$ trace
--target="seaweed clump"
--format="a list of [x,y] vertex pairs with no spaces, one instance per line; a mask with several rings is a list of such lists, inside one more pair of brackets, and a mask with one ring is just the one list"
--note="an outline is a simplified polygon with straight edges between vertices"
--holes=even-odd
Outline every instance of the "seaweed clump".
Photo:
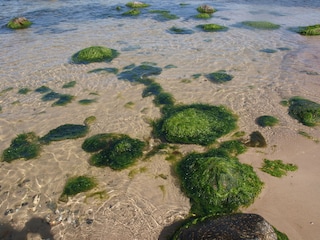
[[237,117],[223,106],[214,106],[203,104],[193,104],[189,105],[173,106],[164,109],[164,117],[154,124],[154,132],[162,138],[169,142],[174,143],[193,144],[208,145],[214,142],[218,138],[228,133],[236,128],[236,123]]
[[85,192],[90,190],[94,188],[97,184],[94,178],[86,176],[78,176],[76,177],[72,177],[68,179],[63,190],[63,192],[60,197],[59,200],[65,202],[69,201],[68,200],[68,196],[73,196],[81,192]]
[[143,80],[150,76],[154,75],[158,75],[161,74],[162,70],[162,68],[145,64],[144,64],[137,66],[133,66],[133,68],[129,69],[118,74],[118,79],[123,80],[127,80],[131,82],[137,82],[145,84],[148,83]]
[[307,26],[303,27],[299,27],[297,31],[299,34],[307,36],[311,36],[320,35],[320,24],[316,24],[316,25]]
[[279,120],[276,118],[272,116],[266,115],[265,115],[258,117],[256,120],[256,122],[259,126],[264,127],[270,126],[271,127],[276,126],[274,125],[278,124]]
[[151,5],[142,2],[136,1],[132,1],[134,2],[129,2],[125,5],[128,7],[133,8],[143,8],[148,7]]
[[261,169],[262,171],[267,173],[275,177],[279,177],[279,178],[287,174],[288,171],[295,171],[299,168],[295,165],[290,163],[286,164],[281,160],[272,160],[264,159],[264,161],[263,165]]
[[254,28],[262,30],[273,30],[281,28],[279,27],[281,26],[270,22],[264,21],[245,21],[241,23],[243,24],[243,25]]
[[40,152],[40,148],[39,138],[36,134],[32,132],[28,132],[28,133],[19,134],[15,139],[13,139],[11,143],[9,148],[5,149],[2,155],[2,161],[9,162],[21,158],[27,159],[26,160],[34,158],[38,156]]
[[289,101],[289,115],[293,118],[297,120],[301,123],[307,126],[315,126],[320,124],[320,104],[300,97],[292,97]]
[[216,24],[204,24],[196,26],[200,28],[204,31],[207,32],[209,32],[224,31],[228,29],[227,27]]
[[233,79],[233,76],[226,73],[224,72],[226,71],[216,71],[218,72],[214,72],[207,75],[206,76],[211,82],[219,84],[220,83],[222,83],[230,81]]
[[193,34],[194,32],[193,30],[185,28],[181,28],[173,26],[174,27],[171,27],[168,31],[169,33],[176,34]]
[[7,27],[11,29],[23,29],[27,28],[32,25],[32,22],[27,19],[28,18],[22,17],[17,17],[12,19],[8,22]]
[[99,167],[109,166],[111,168],[115,170],[121,170],[130,166],[140,157],[144,154],[142,151],[145,147],[145,143],[137,139],[130,138],[130,137],[124,134],[105,133],[103,134],[98,134],[86,139],[85,140],[82,145],[82,149],[87,152],[94,153],[89,161],[91,165]]
[[265,139],[263,135],[258,131],[255,131],[251,133],[249,137],[251,138],[245,143],[246,146],[251,147],[258,147],[263,148],[267,146],[266,140]]
[[73,63],[80,64],[86,64],[94,62],[109,62],[119,55],[119,54],[116,50],[100,46],[92,46],[81,50],[74,54],[71,58]]
[[238,159],[228,154],[228,152],[221,149],[212,149],[205,153],[192,153],[188,155],[179,162],[177,166],[177,172],[181,181],[182,189],[190,199],[191,205],[191,213],[200,216],[228,214],[235,212],[242,206],[249,206],[260,192],[262,188],[263,184],[258,177],[250,165],[240,163]]

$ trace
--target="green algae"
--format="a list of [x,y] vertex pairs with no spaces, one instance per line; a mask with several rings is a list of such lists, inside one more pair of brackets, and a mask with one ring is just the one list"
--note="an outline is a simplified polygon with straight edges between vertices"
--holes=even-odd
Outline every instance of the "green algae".
[[79,104],[84,105],[88,105],[93,103],[97,101],[94,99],[82,99],[78,101]]
[[234,157],[247,151],[247,147],[242,141],[238,140],[230,140],[221,143],[219,149],[224,150],[231,156],[235,156]]
[[190,105],[173,106],[166,109],[162,118],[154,124],[154,133],[161,138],[162,138],[169,142],[174,143],[195,144],[208,145],[212,143],[218,138],[228,133],[236,128],[236,116],[224,107],[222,106],[214,106],[203,104],[192,104]]
[[24,29],[30,27],[32,24],[33,23],[24,17],[17,17],[12,19],[8,22],[7,27],[11,29]]
[[191,213],[198,216],[215,215],[233,213],[243,206],[249,206],[260,192],[262,188],[263,184],[258,177],[251,166],[240,163],[238,159],[229,155],[226,151],[219,149],[212,149],[205,153],[192,153],[183,158],[178,164],[176,171],[181,181],[182,189],[190,199],[191,205]]
[[24,95],[30,92],[31,90],[28,88],[22,88],[18,90],[18,94],[20,94]]
[[289,99],[289,108],[288,112],[291,117],[297,120],[304,125],[309,126],[316,126],[320,124],[320,104],[317,103],[300,97],[293,97]]
[[276,53],[277,51],[277,50],[266,48],[264,49],[259,50],[259,52],[270,53]]
[[156,20],[161,21],[165,21],[179,19],[179,17],[177,15],[173,14],[170,13],[170,11],[162,10],[150,10],[149,13],[157,14],[157,16]]
[[59,199],[60,201],[64,201],[65,203],[68,199],[68,196],[73,196],[81,192],[85,192],[90,190],[97,186],[96,180],[94,178],[86,176],[75,176],[77,177],[72,177],[68,179],[65,185],[62,193]]
[[122,72],[119,74],[118,75],[118,79],[122,80],[126,80],[132,82],[136,82],[145,83],[141,80],[151,76],[156,75],[160,75],[162,71],[162,68],[145,64],[143,64],[138,66],[132,65],[131,64],[129,69],[129,67],[124,68],[128,70]]
[[194,32],[193,30],[185,28],[181,28],[173,26],[174,27],[171,27],[168,31],[169,33],[176,34],[193,34]]
[[76,81],[71,81],[67,83],[62,86],[62,88],[72,88],[76,85]]
[[[102,148],[98,153],[93,154],[89,161],[91,165],[95,166],[100,167],[108,166],[114,170],[121,170],[133,165],[138,158],[142,157],[143,153],[142,151],[145,146],[144,142],[137,139],[133,139],[126,135],[115,135],[115,137],[110,136],[108,137],[101,135],[100,136],[101,138],[95,144],[94,139],[90,138],[91,145],[96,146],[95,150],[96,149]],[[88,142],[82,146],[86,149],[85,145],[88,145]],[[105,144],[102,146],[103,141]]]
[[202,29],[203,31],[208,32],[224,31],[226,31],[228,28],[227,27],[216,24],[212,24],[212,23],[210,24],[206,24],[198,25],[197,27]]
[[89,125],[94,121],[95,121],[95,117],[93,116],[89,116],[91,117],[86,118],[84,122],[84,125],[74,124],[65,124],[58,127],[49,131],[46,135],[40,138],[40,142],[44,144],[48,144],[52,141],[59,141],[67,139],[75,139],[83,137],[88,133],[89,129]]
[[9,148],[5,149],[2,155],[2,161],[9,162],[21,158],[23,158],[27,160],[30,159],[37,157],[40,153],[40,148],[39,138],[36,134],[32,132],[28,132],[28,133],[19,134],[15,139],[13,139],[11,143]]
[[226,72],[222,70],[220,71],[214,72],[206,75],[206,76],[211,82],[216,83],[218,84],[227,82],[232,80],[233,78],[233,76],[226,73],[224,73]]
[[40,94],[51,92],[52,90],[48,87],[46,86],[42,86],[40,87],[36,89],[35,88],[35,92],[42,93]]
[[262,171],[267,173],[275,177],[280,177],[287,175],[288,170],[289,171],[295,171],[298,169],[297,165],[292,164],[290,163],[286,164],[281,160],[272,160],[264,159],[264,161],[263,165],[261,169]]
[[139,9],[133,8],[135,9],[131,9],[123,13],[122,15],[127,16],[137,16],[141,14],[139,13],[141,13]]
[[116,50],[100,46],[92,46],[81,50],[74,54],[71,58],[72,62],[76,64],[86,64],[94,62],[109,62],[119,55],[119,54]]
[[69,103],[72,102],[73,98],[74,100],[74,96],[67,94],[59,94],[59,99],[52,104],[52,106],[64,106]]
[[132,109],[134,107],[135,103],[131,101],[127,102],[124,106],[126,108]]
[[256,123],[260,126],[262,127],[266,127],[268,126],[272,127],[278,124],[279,120],[276,118],[272,116],[266,115],[262,115],[264,116],[261,116],[256,119]]
[[160,92],[160,93],[156,95],[154,100],[153,101],[156,106],[162,106],[164,105],[169,106],[173,106],[175,102],[175,100],[172,94],[165,92]]
[[5,89],[0,92],[0,96],[3,94],[13,90],[13,87],[9,87]]
[[212,17],[212,15],[207,13],[200,13],[196,15],[195,14],[195,18],[200,19],[208,19]]
[[162,92],[163,92],[163,89],[160,84],[156,83],[157,82],[152,82],[151,84],[146,87],[143,91],[142,96],[143,98],[153,95],[157,96],[158,95]]
[[[42,91],[41,93],[46,93],[45,96],[44,94],[41,98],[42,101],[52,101],[56,99],[59,99],[61,95],[62,94],[52,91],[49,92],[47,90],[44,90],[44,92],[42,88],[41,90]],[[47,93],[46,92],[48,92],[48,93]]]
[[120,170],[128,167],[132,165],[139,158],[143,155],[142,151],[145,146],[145,143],[137,139],[130,138],[130,137],[124,134],[110,133],[105,133],[101,134],[98,134],[88,138],[84,141],[82,145],[82,149],[87,152],[95,153],[90,159],[90,164],[99,167],[108,166],[115,170]]
[[320,35],[320,24],[317,24],[315,25],[306,26],[302,27],[298,27],[298,28],[296,32],[302,35],[309,36],[313,36]]
[[262,30],[273,30],[281,28],[279,27],[281,26],[270,22],[264,21],[245,21],[241,23],[243,24],[243,25],[254,28]]

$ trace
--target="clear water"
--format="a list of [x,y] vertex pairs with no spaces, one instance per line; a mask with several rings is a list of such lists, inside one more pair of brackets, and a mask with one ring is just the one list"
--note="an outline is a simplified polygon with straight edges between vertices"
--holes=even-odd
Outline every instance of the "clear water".
[[[303,37],[287,29],[294,27],[318,24],[320,20],[320,4],[319,0],[301,1],[221,1],[185,1],[182,6],[179,1],[147,1],[152,5],[137,17],[123,17],[126,1],[8,1],[0,0],[0,107],[0,152],[8,147],[12,139],[19,133],[33,131],[42,136],[52,129],[66,123],[81,124],[86,117],[93,115],[97,117],[97,121],[90,130],[90,135],[106,132],[119,132],[143,139],[149,139],[151,130],[147,122],[160,116],[159,109],[154,106],[151,98],[141,98],[143,86],[119,80],[116,75],[103,73],[87,73],[93,69],[109,67],[119,68],[120,73],[125,66],[147,62],[155,63],[164,70],[155,80],[167,91],[173,94],[177,102],[186,104],[197,102],[226,105],[239,116],[239,129],[248,132],[256,129],[255,118],[263,114],[274,115],[280,119],[282,129],[277,132],[284,137],[296,130],[298,124],[288,116],[285,108],[278,104],[282,99],[298,95],[319,102],[320,50],[319,37]],[[170,174],[170,165],[162,159],[140,164],[150,170],[133,179],[128,179],[128,171],[114,173],[108,169],[96,169],[88,166],[87,160],[89,156],[81,150],[81,140],[54,143],[45,147],[39,159],[27,161],[16,161],[10,164],[1,163],[0,174],[5,176],[0,194],[0,213],[16,208],[23,201],[27,201],[31,209],[34,195],[41,194],[41,200],[35,211],[25,208],[0,218],[2,222],[12,221],[17,228],[22,228],[25,222],[33,216],[45,217],[49,214],[57,216],[48,209],[46,202],[56,202],[67,176],[81,174],[96,175],[100,183],[99,190],[105,190],[109,197],[103,200],[93,199],[93,203],[85,204],[83,195],[62,206],[65,212],[72,212],[74,217],[52,228],[57,239],[73,239],[73,234],[77,234],[75,239],[103,239],[104,234],[109,234],[109,239],[157,239],[163,227],[186,215],[189,207],[188,200],[181,195],[173,177],[166,181],[153,177],[162,174]],[[75,52],[92,45],[100,45],[119,50],[120,56],[109,63],[95,63],[87,65],[76,65],[69,62]],[[74,95],[76,100],[64,107],[51,107],[51,103],[41,101],[41,95],[34,92],[23,95],[17,93],[20,88],[35,89],[44,85],[58,92]],[[251,29],[241,26],[241,21],[268,21],[281,25],[280,29],[271,31]],[[223,69],[234,76],[233,80],[225,84],[212,84],[203,75]],[[17,16],[25,16],[34,23],[30,28],[16,31],[9,30],[5,26],[10,19]],[[210,20],[195,19],[196,9],[200,4],[207,4],[219,9]],[[201,32],[196,26],[205,23],[214,23],[229,27],[228,31],[212,33]],[[158,14],[150,14],[147,10],[168,10],[180,19],[160,22]],[[188,35],[171,34],[168,29],[174,26],[190,29],[195,33]],[[89,98],[97,101],[84,107],[76,101]],[[63,89],[62,85],[71,81],[76,81],[75,88]],[[81,224],[76,233],[72,221],[78,218]],[[87,225],[84,218],[93,218],[98,225]],[[31,180],[22,188],[16,186],[26,179]],[[159,189],[159,185],[166,185],[166,196]],[[132,214],[131,218],[120,215],[122,210]],[[135,102],[132,109],[124,107],[127,102]],[[262,130],[267,137],[276,133]],[[263,49],[273,49],[275,53],[266,53]],[[164,69],[170,63],[177,68]],[[198,78],[193,78],[193,74],[203,74]],[[111,225],[102,229],[100,224]],[[117,11],[116,6],[121,6],[123,10]],[[314,135],[320,135],[316,130]]]

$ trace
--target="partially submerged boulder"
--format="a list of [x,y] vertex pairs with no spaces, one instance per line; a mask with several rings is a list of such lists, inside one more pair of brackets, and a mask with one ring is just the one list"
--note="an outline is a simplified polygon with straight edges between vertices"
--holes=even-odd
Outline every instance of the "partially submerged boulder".
[[307,126],[313,126],[320,125],[320,104],[317,103],[300,97],[293,97],[289,99],[289,115],[293,118],[297,120],[301,123]]
[[258,29],[263,30],[272,30],[279,29],[280,27],[280,25],[276,24],[266,21],[246,21],[242,22],[242,24],[249,27]]
[[94,62],[109,62],[119,55],[119,54],[116,50],[100,46],[92,46],[87,48],[86,48],[79,51],[72,56],[72,62],[78,64],[86,64]]
[[236,213],[238,214],[234,214],[220,217],[207,217],[200,219],[196,219],[182,227],[178,231],[173,238],[173,240],[195,240],[230,239],[240,239],[249,240],[253,239],[258,240],[278,240],[277,235],[273,226],[269,223],[262,217],[260,215],[254,214]]
[[23,29],[27,28],[32,25],[32,22],[27,19],[28,18],[22,17],[17,17],[12,19],[8,22],[7,27],[11,29]]

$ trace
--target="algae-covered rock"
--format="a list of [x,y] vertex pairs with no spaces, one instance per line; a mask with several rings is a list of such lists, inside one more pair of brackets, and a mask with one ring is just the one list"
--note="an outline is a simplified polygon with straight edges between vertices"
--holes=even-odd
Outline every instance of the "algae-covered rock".
[[83,149],[88,152],[96,152],[90,159],[90,164],[99,167],[108,166],[115,170],[120,170],[128,167],[132,165],[137,159],[143,155],[142,151],[145,146],[144,142],[137,139],[130,138],[129,136],[123,134],[107,133],[105,134],[101,134],[95,135],[85,140],[82,146]]
[[59,199],[60,201],[64,201],[65,203],[68,199],[68,196],[73,196],[81,192],[85,192],[90,190],[94,188],[97,184],[94,178],[86,176],[78,176],[76,177],[72,177],[68,179],[66,183],[60,198]]
[[71,59],[73,63],[80,64],[86,64],[94,62],[109,62],[119,55],[117,51],[116,50],[100,46],[93,46],[81,50],[74,54]]
[[193,34],[194,32],[193,30],[185,28],[181,28],[173,26],[174,27],[171,27],[168,31],[169,33],[176,34]]
[[264,127],[270,126],[271,127],[276,125],[277,123],[278,125],[279,120],[276,118],[272,116],[266,115],[265,115],[258,117],[256,120],[256,122],[259,126]]
[[224,107],[222,106],[214,106],[202,104],[192,104],[190,105],[184,105],[172,107],[164,114],[163,118],[158,121],[155,125],[155,132],[165,139],[166,141],[174,143],[197,144],[204,145],[208,145],[214,142],[218,138],[228,133],[236,128],[236,116]]
[[132,1],[134,2],[129,2],[125,5],[128,7],[133,8],[143,8],[148,7],[151,5],[142,2],[136,1]]
[[135,9],[131,9],[123,13],[124,16],[137,16],[141,14],[139,13],[141,13],[139,9],[133,8]]
[[188,155],[179,162],[177,166],[177,172],[181,181],[182,189],[190,199],[191,205],[191,213],[201,216],[226,214],[235,212],[242,206],[249,206],[260,192],[262,188],[263,184],[258,177],[250,165],[240,163],[238,159],[232,156],[222,149],[214,149],[204,153],[192,153]]
[[12,19],[8,22],[7,27],[11,29],[23,29],[27,28],[32,25],[32,22],[27,19],[28,18],[22,17],[17,17]]
[[270,22],[264,21],[245,21],[241,23],[243,24],[243,25],[254,28],[264,30],[273,30],[281,28],[279,27],[281,26]]
[[320,124],[320,104],[300,97],[292,97],[289,101],[289,115],[293,118],[297,120],[301,123],[307,126],[315,126]]
[[210,216],[208,217],[194,219],[186,224],[178,230],[172,240],[211,240],[215,239],[228,240],[244,239],[249,240],[249,239],[262,240],[278,240],[277,235],[273,226],[269,223],[262,217],[256,214],[246,213],[238,213],[219,217]]
[[195,14],[195,18],[200,19],[208,19],[212,17],[212,14],[206,13],[200,13],[196,15]]
[[299,34],[307,36],[311,36],[320,35],[320,24],[316,24],[316,25],[307,26],[301,27],[299,27],[297,31]]
[[207,5],[202,5],[198,7],[197,10],[199,13],[204,13],[211,14],[215,12],[217,10],[215,9],[211,6]]
[[255,131],[251,133],[249,137],[250,137],[248,141],[244,143],[247,145],[245,146],[252,147],[258,147],[262,148],[267,146],[266,140],[265,139],[263,135],[258,131]]
[[199,25],[197,27],[202,29],[203,31],[208,32],[224,31],[228,29],[227,27],[216,24],[212,24],[213,23],[209,24],[205,24]]
[[11,143],[9,148],[5,149],[2,155],[2,161],[10,162],[17,159],[22,158],[26,159],[26,160],[34,158],[38,156],[40,152],[40,148],[39,137],[34,134],[36,133],[30,132],[26,133],[20,134],[14,139],[13,139]]
[[267,173],[275,177],[280,177],[287,175],[288,170],[289,171],[295,171],[298,169],[297,165],[296,165],[289,163],[283,163],[283,161],[281,160],[272,160],[264,159],[263,165],[261,169],[262,171]]
[[218,72],[214,72],[206,75],[206,76],[211,82],[216,83],[222,83],[230,81],[233,79],[233,76],[228,74],[224,71],[216,71]]

